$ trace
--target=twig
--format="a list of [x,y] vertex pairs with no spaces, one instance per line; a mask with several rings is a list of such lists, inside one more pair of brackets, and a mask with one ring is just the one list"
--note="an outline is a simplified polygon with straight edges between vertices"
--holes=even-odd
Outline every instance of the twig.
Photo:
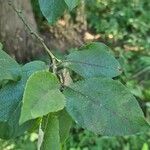
[[42,45],[44,48],[44,49],[49,55],[52,61],[53,67],[53,73],[56,73],[56,67],[57,69],[56,64],[56,62],[61,62],[61,60],[60,60],[54,56],[54,55],[50,50],[45,43],[43,38],[38,35],[39,34],[35,32],[37,31],[33,31],[33,30],[27,22],[25,18],[23,16],[21,11],[17,10],[15,6],[12,1],[13,0],[9,0],[8,4],[9,4],[14,11],[15,11],[18,16],[22,21],[23,23],[30,32],[30,33],[36,37]]
[[39,129],[38,141],[37,146],[37,150],[40,150],[43,142],[44,137],[44,133],[42,129],[42,124],[40,122]]
[[[23,23],[29,31],[31,34],[32,35],[34,35],[42,45],[44,48],[44,49],[49,55],[51,59],[52,63],[52,64],[49,66],[53,68],[53,73],[57,74],[56,73],[57,69],[57,61],[58,63],[62,61],[60,60],[54,56],[54,55],[50,50],[45,43],[43,38],[39,36],[37,32],[33,31],[33,30],[27,22],[25,18],[23,16],[22,12],[16,9],[15,5],[13,4],[12,0],[9,0],[8,3],[11,7],[16,13],[20,19],[21,19]],[[44,132],[43,132],[41,127],[41,123],[40,122],[39,131],[38,146],[38,148],[39,150],[43,141]],[[48,116],[49,118],[49,115]]]

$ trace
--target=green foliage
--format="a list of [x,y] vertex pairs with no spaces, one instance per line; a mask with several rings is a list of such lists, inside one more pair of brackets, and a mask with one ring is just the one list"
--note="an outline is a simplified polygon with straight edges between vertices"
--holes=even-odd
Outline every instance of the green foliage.
[[[21,107],[22,103],[22,98],[26,82],[30,75],[34,72],[40,70],[42,70],[47,67],[46,66],[43,62],[38,61],[34,61],[27,64],[22,67],[21,80],[14,82],[10,82],[6,85],[0,89],[0,104],[1,102],[0,108],[1,112],[0,113],[0,137],[3,138],[10,138],[15,137],[23,133],[30,127],[32,127],[33,123],[34,122],[28,122],[20,126],[19,124],[20,112]],[[2,71],[1,69],[0,71]]]
[[137,102],[130,92],[120,83],[111,79],[105,78],[92,78],[87,80],[79,81],[69,86],[64,92],[65,96],[66,96],[67,102],[66,106],[67,110],[74,120],[84,128],[86,128],[91,131],[97,134],[106,135],[110,136],[111,135],[125,135],[137,133],[137,132],[142,131],[142,127],[144,130],[147,125],[148,128],[146,121],[144,120],[144,116]]
[[99,136],[95,135],[90,132],[86,131],[88,130],[83,130],[77,126],[73,126],[75,127],[71,130],[71,133],[68,141],[67,142],[67,150],[142,150],[142,148],[146,146],[143,145],[147,145],[149,148],[148,150],[150,150],[150,139],[150,133],[147,133],[130,136],[120,137],[115,137]]
[[6,80],[14,80],[14,81],[18,80],[21,74],[21,68],[19,64],[7,54],[2,50],[2,45],[0,48],[0,71],[1,69],[0,74],[0,85],[2,81],[4,80],[8,81]]
[[38,144],[36,144],[38,136],[36,133],[33,133],[29,134],[25,134],[25,135],[20,137],[16,139],[6,140],[8,141],[0,139],[0,149],[3,150],[37,150],[36,145]]
[[[101,34],[101,37],[108,40],[106,41],[114,45],[114,41],[117,45],[127,44],[131,46],[133,46],[140,50],[145,51],[146,49],[148,54],[150,54],[149,50],[150,46],[149,30],[150,24],[150,19],[149,15],[150,11],[150,5],[149,0],[141,0],[143,1],[137,0],[127,0],[129,1],[121,0],[110,0],[112,1],[106,0],[86,0],[87,18],[89,27],[94,31],[97,33]],[[108,39],[110,34],[113,38]]]
[[23,103],[21,113],[20,122],[21,124],[29,120],[44,116],[51,112],[56,112],[64,108],[65,103],[65,99],[61,92],[59,91],[60,85],[58,80],[56,76],[51,73],[47,71],[40,71],[35,73],[28,79],[24,93],[23,99]]
[[[99,135],[115,136],[117,135],[121,136],[135,134],[149,130],[149,125],[145,119],[142,111],[136,99],[122,83],[111,78],[118,77],[121,73],[121,68],[118,61],[110,52],[108,47],[101,43],[92,43],[82,47],[71,53],[66,57],[66,60],[58,60],[49,50],[49,54],[52,60],[51,68],[48,69],[44,62],[38,61],[31,62],[23,66],[18,64],[3,51],[0,44],[0,59],[1,63],[0,68],[0,83],[2,83],[0,90],[0,111],[0,137],[4,139],[8,139],[20,136],[26,131],[31,130],[37,125],[44,134],[44,138],[40,141],[42,150],[54,149],[55,150],[65,149],[65,142],[68,137],[72,122],[73,120],[81,127]],[[79,0],[39,0],[40,9],[45,17],[50,23],[54,23],[63,13],[67,9],[72,10],[78,4]],[[99,33],[109,28],[108,34],[118,35],[118,31],[114,30],[120,25],[112,16],[109,18],[105,18],[101,23],[104,29],[100,28]],[[132,31],[137,29],[136,21],[132,17],[135,15],[131,11],[125,10],[125,14],[118,13],[116,17],[125,16],[129,17],[128,28]],[[73,79],[70,85],[65,84],[66,76],[61,75],[66,67],[68,72],[74,72],[79,78],[75,79],[71,76]],[[107,2],[100,1],[105,4],[103,5],[96,5],[105,11],[107,10]],[[149,58],[141,62],[149,66]],[[107,19],[112,23],[111,30],[107,25]],[[123,37],[116,37],[121,40],[127,34],[123,34]],[[147,149],[147,142],[143,147],[143,149]],[[147,28],[146,30],[141,30],[141,32],[147,32]],[[101,2],[96,0],[96,4]],[[53,73],[49,72],[53,69]],[[138,93],[134,91],[133,94]],[[98,31],[99,28],[95,29]]]
[[57,21],[55,20],[59,19],[57,18],[61,16],[65,9],[66,8],[66,4],[65,4],[64,0],[59,1],[61,0],[39,0],[39,2],[40,8],[44,16],[45,16],[49,23],[53,23]]
[[[0,121],[1,119],[0,130],[1,138],[8,138],[15,137],[21,134],[39,124],[35,119],[40,117],[42,120],[42,129],[44,133],[44,140],[42,144],[42,149],[60,149],[59,147],[64,146],[69,132],[72,121],[69,115],[70,114],[74,121],[82,127],[91,131],[97,134],[107,135],[111,136],[118,135],[123,135],[134,134],[148,130],[149,126],[145,120],[142,112],[136,100],[128,90],[120,82],[110,79],[120,74],[119,70],[120,66],[118,62],[110,53],[108,48],[103,43],[91,43],[91,44],[83,47],[75,52],[75,51],[68,55],[66,60],[60,62],[62,66],[66,63],[74,63],[67,67],[75,71],[80,75],[83,75],[85,78],[65,87],[61,87],[60,83],[55,74],[47,70],[47,66],[43,62],[39,61],[30,62],[22,67],[21,79],[19,81],[9,82],[0,89],[1,114]],[[86,70],[83,71],[85,64],[91,64],[86,66]],[[65,106],[67,113],[65,110],[61,111]],[[100,66],[98,69],[94,66]],[[62,93],[60,89],[65,92]],[[87,77],[91,77],[88,80]],[[53,136],[54,140],[51,140]],[[20,119],[21,127],[19,121]]]
[[67,110],[62,110],[61,112],[60,110],[59,117],[59,126],[60,130],[59,128],[60,132],[59,130],[60,134],[60,140],[62,144],[64,144],[69,135],[70,130],[72,125],[72,119],[66,111]]
[[58,19],[59,18],[61,17],[65,10],[69,8],[69,10],[71,10],[77,6],[80,0],[39,0],[39,2],[40,8],[43,14],[50,24],[51,24],[55,23]]
[[59,131],[59,121],[57,117],[53,115],[49,114],[51,115],[49,115],[45,118],[44,119],[42,124],[42,128],[44,132],[44,139],[42,145],[41,150],[51,150],[49,149],[56,150],[61,150],[60,140]]
[[70,10],[74,9],[79,3],[80,0],[64,0]]
[[65,64],[66,66],[67,67],[73,70],[79,74],[80,75],[86,78],[91,77],[96,77],[101,76],[112,77],[119,76],[117,75],[121,74],[121,68],[117,60],[111,55],[109,51],[110,49],[105,45],[101,43],[92,43],[80,49],[78,50],[80,51],[75,51],[70,54],[67,56],[67,60]]

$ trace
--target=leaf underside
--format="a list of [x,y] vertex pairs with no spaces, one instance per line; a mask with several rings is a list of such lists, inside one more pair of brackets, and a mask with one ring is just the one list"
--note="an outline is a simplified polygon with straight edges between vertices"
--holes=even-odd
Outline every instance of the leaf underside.
[[19,120],[22,102],[22,99],[25,86],[26,82],[30,75],[36,71],[46,69],[47,67],[44,62],[39,61],[35,61],[27,64],[22,67],[22,79],[16,82],[12,82],[6,85],[2,88],[0,90],[0,104],[1,102],[0,109],[0,138],[6,138],[8,139],[20,135],[30,127],[33,125],[33,122],[28,122],[20,126],[19,124]]
[[69,115],[67,111],[65,109],[61,111],[60,112],[58,117],[59,121],[59,126],[60,140],[62,144],[65,143],[66,139],[68,138],[72,123],[72,119]]
[[57,116],[50,114],[48,116],[44,118],[42,124],[42,128],[44,133],[44,137],[43,142],[41,148],[41,150],[58,150],[62,149],[60,147],[60,143],[59,128],[59,121],[57,117]]
[[70,11],[71,10],[73,9],[79,4],[79,0],[64,0],[67,5]]
[[56,22],[58,18],[62,15],[63,15],[63,13],[66,8],[66,4],[65,4],[64,0],[39,0],[39,2],[40,8],[43,14],[48,21],[48,22],[52,24],[52,23]]
[[119,82],[106,78],[102,78],[92,78],[87,80],[79,81],[71,85],[65,89],[64,93],[67,102],[66,107],[68,112],[77,123],[83,127],[97,134],[112,136],[117,135],[128,135],[137,133],[145,130],[150,127],[145,120],[143,113],[138,104],[136,100],[124,86]]
[[18,79],[21,75],[21,68],[19,64],[12,58],[0,48],[0,84],[1,84],[3,80],[10,80],[17,81]]

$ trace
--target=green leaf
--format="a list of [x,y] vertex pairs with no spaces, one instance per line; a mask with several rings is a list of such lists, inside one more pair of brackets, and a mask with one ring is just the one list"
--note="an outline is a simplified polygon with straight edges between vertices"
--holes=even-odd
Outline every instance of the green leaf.
[[115,59],[116,58],[109,53],[109,48],[105,45],[101,43],[91,43],[91,44],[84,47],[79,51],[75,51],[68,55],[67,58],[66,62],[64,63],[66,66],[80,75],[86,78],[91,77],[96,77],[100,76],[111,77],[111,78],[117,76],[121,73],[120,68],[119,62]]
[[21,68],[19,64],[12,58],[6,53],[2,50],[2,46],[0,46],[0,83],[4,80],[12,80],[17,81],[18,79],[21,75]]
[[60,86],[59,82],[56,76],[53,74],[47,71],[40,71],[35,73],[28,79],[24,93],[23,100],[23,104],[21,114],[20,123],[24,123],[26,121],[40,117],[46,115],[51,112],[56,112],[64,108],[65,102],[65,98],[63,94],[59,91]]
[[145,120],[143,113],[136,100],[132,95],[120,82],[107,78],[103,78],[93,78],[86,80],[80,81],[71,85],[65,89],[64,94],[66,97],[67,104],[66,105],[67,110],[74,120],[84,128],[86,128],[94,133],[99,134],[111,136],[118,135],[128,135],[137,133],[145,130],[150,127]]
[[29,122],[26,123],[20,126],[19,123],[20,113],[21,109],[22,101],[23,94],[26,82],[30,75],[36,71],[42,70],[47,68],[47,67],[44,62],[38,61],[34,61],[23,66],[22,69],[22,79],[17,82],[11,82],[0,89],[0,104],[1,102],[0,109],[0,138],[6,138],[8,139],[20,135],[30,127],[33,125],[33,121]]
[[48,21],[49,23],[53,23],[57,21],[58,18],[62,15],[63,15],[63,13],[66,7],[66,5],[64,1],[65,0],[39,0],[39,2],[40,8],[43,14]]
[[64,144],[69,135],[70,130],[72,123],[72,118],[69,116],[68,111],[67,113],[65,109],[61,111],[60,111],[58,119],[59,119],[59,126],[60,130],[59,128],[60,136],[60,140],[62,144]]
[[41,148],[41,150],[60,150],[60,144],[59,129],[59,121],[57,117],[51,114],[46,117],[44,119],[42,123],[42,128],[44,133],[44,137],[43,142]]
[[74,9],[79,3],[79,0],[64,0],[70,10]]

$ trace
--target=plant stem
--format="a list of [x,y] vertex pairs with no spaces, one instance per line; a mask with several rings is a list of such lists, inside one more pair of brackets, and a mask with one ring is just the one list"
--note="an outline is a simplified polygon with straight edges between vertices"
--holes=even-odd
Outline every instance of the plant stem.
[[[37,32],[35,31],[33,31],[33,30],[29,24],[28,24],[21,11],[17,10],[15,6],[12,1],[13,0],[9,0],[8,4],[9,4],[14,11],[15,11],[18,16],[22,21],[25,26],[29,31],[31,34],[32,35],[34,35],[42,45],[45,51],[47,52],[51,59],[52,63],[52,66],[51,64],[53,71],[53,73],[56,74],[57,72],[57,62],[61,62],[62,61],[58,59],[51,51],[47,46],[45,43],[43,38],[39,36]],[[38,143],[37,147],[38,145],[38,150],[40,150],[41,145],[42,145],[44,133],[41,128],[41,122],[39,128],[39,134]],[[49,117],[49,116],[50,115],[46,116]]]
[[53,73],[56,73],[56,67],[57,69],[56,65],[56,62],[60,62],[62,61],[58,59],[51,51],[47,46],[45,43],[43,38],[39,36],[37,32],[35,31],[33,31],[33,30],[27,22],[25,18],[23,16],[21,11],[17,10],[12,1],[13,0],[9,0],[8,4],[9,4],[14,11],[15,11],[18,16],[22,21],[23,23],[30,32],[30,33],[36,37],[42,45],[44,48],[44,49],[49,55],[52,61],[53,67]]

